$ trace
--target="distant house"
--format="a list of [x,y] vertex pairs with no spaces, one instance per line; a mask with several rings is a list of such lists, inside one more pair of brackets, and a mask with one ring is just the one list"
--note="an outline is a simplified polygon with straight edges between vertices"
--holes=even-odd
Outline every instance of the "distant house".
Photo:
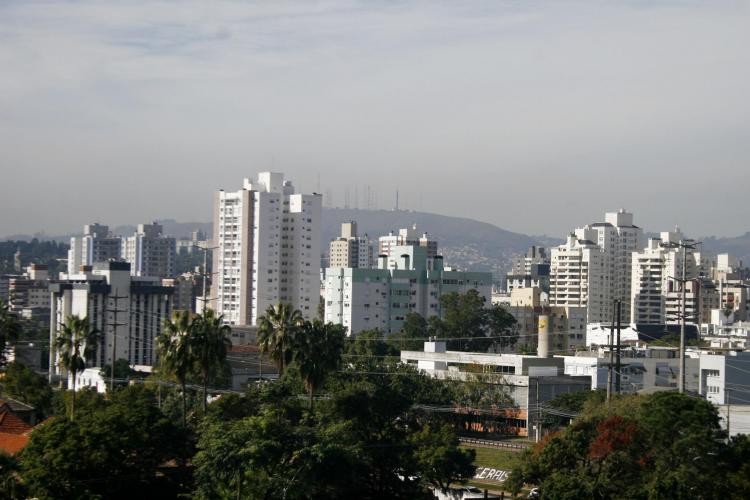
[[8,397],[5,397],[0,400],[0,413],[11,413],[31,425],[35,425],[35,407]]

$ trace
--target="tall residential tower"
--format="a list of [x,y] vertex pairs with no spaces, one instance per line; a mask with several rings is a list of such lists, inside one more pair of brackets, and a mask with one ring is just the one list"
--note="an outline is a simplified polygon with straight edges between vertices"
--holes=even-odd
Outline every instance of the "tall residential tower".
[[245,178],[242,190],[232,192],[218,191],[214,199],[214,240],[213,265],[214,275],[209,306],[224,316],[227,324],[254,325],[267,308],[280,302],[288,303],[300,310],[306,319],[314,317],[318,306],[320,285],[319,269],[320,261],[322,196],[318,194],[298,194],[290,181],[285,181],[282,173],[261,172],[255,181]]

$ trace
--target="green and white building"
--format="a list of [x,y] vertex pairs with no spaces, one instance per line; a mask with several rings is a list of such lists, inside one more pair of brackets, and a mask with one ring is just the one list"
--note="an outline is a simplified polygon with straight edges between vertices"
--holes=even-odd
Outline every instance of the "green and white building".
[[386,333],[399,332],[408,313],[415,312],[426,318],[440,314],[440,296],[453,292],[464,293],[475,288],[490,303],[492,273],[455,271],[444,267],[442,256],[428,257],[428,249],[415,245],[392,247],[390,256],[382,255],[377,258],[377,267],[372,269],[354,268],[327,268],[325,275],[324,299],[325,303],[325,321],[346,326],[350,335],[361,331],[377,328]]

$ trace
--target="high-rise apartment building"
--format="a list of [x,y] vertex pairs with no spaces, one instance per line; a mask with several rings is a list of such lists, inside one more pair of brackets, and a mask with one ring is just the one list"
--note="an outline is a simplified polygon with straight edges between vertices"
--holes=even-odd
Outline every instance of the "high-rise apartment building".
[[342,223],[341,236],[330,243],[329,250],[329,258],[328,267],[335,268],[371,268],[373,260],[373,249],[370,241],[367,235],[363,236],[357,236],[357,225],[355,221]]
[[378,255],[383,255],[390,256],[392,249],[397,246],[405,246],[414,245],[422,247],[426,249],[428,259],[436,258],[438,251],[438,242],[430,238],[427,233],[422,233],[421,237],[417,231],[416,223],[410,228],[401,228],[397,234],[392,231],[387,235],[379,237]]
[[[589,309],[588,322],[611,322],[614,309],[614,301],[619,300],[621,304],[621,317],[624,322],[630,317],[631,279],[632,268],[631,263],[632,253],[640,249],[643,230],[633,224],[633,215],[620,208],[619,212],[606,212],[604,222],[593,223],[576,229],[574,235],[575,244],[571,245],[571,239],[564,245],[552,250],[550,276],[550,305],[577,305],[571,302],[579,301],[580,305],[586,304]],[[570,270],[583,273],[585,265],[576,270],[577,260],[585,262],[586,255],[597,260],[596,269],[587,269],[593,276],[585,276],[589,286],[584,286],[584,274],[580,274],[580,279],[570,276]],[[555,275],[562,270],[567,273],[565,277]],[[553,299],[552,282],[556,283]],[[580,295],[572,293],[577,287]]]
[[621,209],[615,212],[606,212],[605,221],[588,225],[576,230],[578,235],[589,229],[595,231],[597,237],[592,241],[604,251],[608,270],[611,302],[618,299],[621,303],[621,318],[624,323],[630,316],[631,278],[632,267],[631,262],[632,253],[641,250],[643,233],[641,228],[633,225],[633,214]]
[[[113,363],[112,351],[114,347],[115,354],[114,359],[126,359],[132,365],[153,365],[156,360],[156,340],[161,333],[164,320],[171,315],[173,288],[162,286],[160,278],[131,276],[130,264],[126,262],[98,262],[92,267],[86,266],[74,274],[63,274],[60,279],[50,285],[50,343],[52,347],[67,317],[74,315],[88,318],[92,328],[98,329],[103,336],[92,359],[88,362],[88,366],[95,367]],[[63,370],[55,349],[50,349],[50,364],[53,373],[61,374]]]
[[320,288],[319,266],[320,262],[322,195],[297,193],[291,181],[285,181],[282,173],[264,172],[258,175],[257,180],[244,179],[243,189],[234,192],[218,191],[214,199],[214,234],[213,269],[214,275],[209,306],[224,316],[226,323],[238,325],[255,325],[267,308],[280,302],[289,303],[308,319],[314,317],[319,300]]
[[122,258],[131,264],[131,273],[135,276],[150,276],[164,278],[172,278],[175,274],[176,248],[175,238],[163,235],[163,227],[155,222],[151,224],[139,224],[135,233],[124,240]]
[[120,260],[122,257],[122,239],[118,236],[112,235],[109,230],[108,226],[96,223],[85,225],[83,235],[78,237],[72,237],[70,243],[70,248],[68,254],[68,274],[74,274],[80,271],[81,266],[91,266],[96,262],[104,262],[110,260]]
[[[684,252],[687,251],[686,272],[686,279],[697,279],[701,276],[702,262],[700,252],[688,249],[669,247],[684,240],[684,235],[678,231],[660,233],[660,238],[651,238],[644,249],[632,254],[630,322],[634,324],[662,324],[678,322],[677,314],[680,310],[682,285],[672,278],[682,278],[682,265]],[[686,318],[692,322],[699,322],[700,314],[700,282],[687,283],[686,294]]]
[[587,322],[592,323],[611,321],[611,310],[612,304],[609,268],[606,252],[594,242],[597,232],[587,229],[568,236],[566,243],[551,250],[549,306],[587,307]]

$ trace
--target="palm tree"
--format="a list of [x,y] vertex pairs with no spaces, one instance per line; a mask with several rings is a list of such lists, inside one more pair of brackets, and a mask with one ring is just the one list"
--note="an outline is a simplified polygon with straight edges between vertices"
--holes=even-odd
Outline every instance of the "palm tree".
[[309,408],[313,410],[313,399],[315,391],[321,386],[328,374],[340,366],[345,334],[345,328],[341,325],[335,325],[331,323],[324,323],[317,319],[312,322],[306,322],[303,329],[296,338],[294,344],[294,358],[309,395]]
[[56,338],[55,345],[59,353],[60,363],[63,367],[72,377],[72,401],[70,419],[74,420],[76,396],[76,375],[85,369],[87,361],[94,356],[101,335],[99,330],[91,327],[88,317],[81,318],[76,315],[68,317],[63,325],[61,334]]
[[187,410],[186,393],[186,386],[187,378],[196,363],[191,347],[192,333],[195,328],[195,324],[189,311],[173,312],[172,320],[166,319],[164,323],[164,330],[157,340],[157,346],[160,368],[176,378],[182,389],[182,413],[183,427],[186,427],[186,414]]
[[16,316],[10,309],[8,305],[2,300],[0,300],[0,366],[5,365],[5,349],[8,341],[12,341],[17,339],[21,331],[21,325]]
[[280,303],[276,306],[269,306],[265,314],[259,318],[257,338],[262,353],[268,352],[277,365],[280,375],[282,375],[285,367],[292,359],[292,346],[295,335],[299,330],[304,322],[301,312],[292,308],[290,304]]
[[203,314],[195,318],[191,342],[192,349],[199,364],[203,380],[203,403],[204,415],[207,411],[207,388],[212,369],[223,364],[226,359],[227,350],[231,344],[228,336],[231,332],[230,327],[222,323],[223,315],[217,315],[213,309],[207,309]]

